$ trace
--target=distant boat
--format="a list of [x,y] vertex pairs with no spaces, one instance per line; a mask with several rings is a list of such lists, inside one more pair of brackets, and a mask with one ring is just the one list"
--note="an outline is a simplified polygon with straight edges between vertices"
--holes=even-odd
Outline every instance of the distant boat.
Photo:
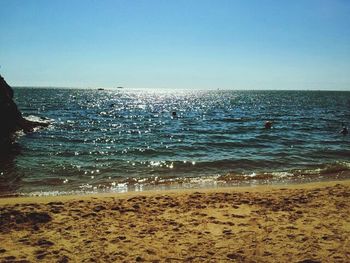
[[98,88],[99,92],[100,91],[104,90],[104,88]]
[[118,87],[116,88],[118,89],[123,89],[125,87],[120,87],[122,86]]

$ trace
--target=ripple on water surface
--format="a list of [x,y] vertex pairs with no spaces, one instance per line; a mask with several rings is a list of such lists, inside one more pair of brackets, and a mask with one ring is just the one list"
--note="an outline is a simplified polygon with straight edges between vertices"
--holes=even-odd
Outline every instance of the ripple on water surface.
[[[119,191],[143,189],[155,186],[159,187],[205,185],[217,185],[276,182],[325,178],[345,178],[348,174],[349,166],[344,164],[350,155],[350,137],[338,134],[341,127],[350,123],[350,92],[272,91],[213,91],[159,92],[118,90],[26,89],[15,89],[17,102],[25,116],[41,116],[51,122],[50,127],[19,138],[20,150],[2,159],[0,165],[0,190],[1,194],[44,192],[53,193],[75,191]],[[272,129],[264,130],[264,123],[267,119],[273,122]]]

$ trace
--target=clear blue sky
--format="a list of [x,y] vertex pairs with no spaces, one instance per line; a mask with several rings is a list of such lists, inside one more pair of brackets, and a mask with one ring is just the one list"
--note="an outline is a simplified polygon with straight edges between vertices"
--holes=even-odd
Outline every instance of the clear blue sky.
[[108,87],[123,86],[133,88],[177,88],[264,89],[343,89],[350,90],[350,0],[292,0],[288,1],[262,0],[95,0],[0,0],[0,72],[11,85],[48,86]]

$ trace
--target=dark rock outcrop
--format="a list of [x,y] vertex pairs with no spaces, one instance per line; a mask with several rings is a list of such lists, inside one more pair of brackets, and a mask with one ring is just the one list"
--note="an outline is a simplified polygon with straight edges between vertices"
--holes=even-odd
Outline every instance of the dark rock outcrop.
[[14,94],[13,90],[7,83],[0,74],[0,149],[11,143],[13,139],[13,134],[17,131],[22,130],[27,133],[33,131],[33,128],[39,126],[46,126],[49,124],[43,123],[30,121],[24,118],[22,115],[13,99]]

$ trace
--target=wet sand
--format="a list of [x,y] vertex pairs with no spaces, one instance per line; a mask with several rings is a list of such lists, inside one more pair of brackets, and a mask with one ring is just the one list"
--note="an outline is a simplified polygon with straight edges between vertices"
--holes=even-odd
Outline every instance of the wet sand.
[[0,199],[0,262],[166,262],[339,262],[350,262],[350,181],[339,181],[287,186],[263,186],[247,188],[226,188],[202,190],[184,190],[86,196],[72,196],[41,198],[36,197]]

